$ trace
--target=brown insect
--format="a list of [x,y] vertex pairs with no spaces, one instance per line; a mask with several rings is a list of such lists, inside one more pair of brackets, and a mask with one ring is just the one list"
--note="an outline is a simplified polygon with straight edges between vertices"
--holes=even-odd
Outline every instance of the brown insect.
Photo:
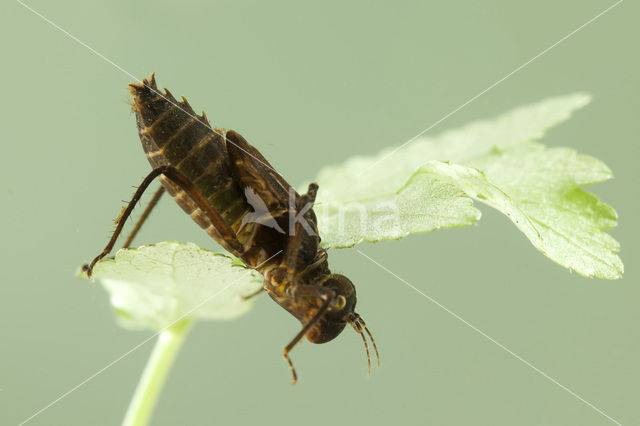
[[265,278],[263,288],[273,300],[302,322],[302,329],[283,350],[296,384],[297,375],[288,354],[305,334],[312,343],[323,343],[333,340],[349,323],[361,336],[366,349],[369,373],[371,365],[366,333],[373,344],[379,365],[379,354],[374,340],[361,317],[355,312],[356,292],[353,283],[343,275],[330,273],[326,250],[321,248],[313,205],[318,188],[317,183],[310,184],[306,194],[299,195],[254,147],[233,130],[212,129],[204,113],[198,117],[184,97],[179,103],[167,89],[163,95],[158,89],[153,74],[141,84],[129,84],[129,90],[134,100],[133,108],[142,145],[153,170],[143,181],[126,208],[118,218],[115,232],[106,247],[88,266],[87,273],[90,277],[94,265],[111,251],[128,217],[150,183],[158,176],[162,184],[143,213],[124,246],[128,247],[140,227],[163,193],[167,191],[190,217],[228,251],[243,261],[246,265],[259,271]]

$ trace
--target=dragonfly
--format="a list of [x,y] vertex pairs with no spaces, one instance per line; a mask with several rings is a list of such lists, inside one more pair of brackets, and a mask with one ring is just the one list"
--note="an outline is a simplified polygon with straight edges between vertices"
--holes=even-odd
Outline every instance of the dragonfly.
[[157,178],[161,184],[125,242],[127,248],[164,192],[169,193],[180,207],[223,248],[244,262],[247,267],[257,270],[264,277],[263,290],[278,304],[300,321],[302,328],[284,348],[283,354],[293,377],[292,384],[297,383],[297,374],[289,354],[303,337],[316,344],[326,343],[336,338],[348,324],[362,337],[367,357],[369,375],[371,371],[371,359],[366,335],[372,343],[379,367],[380,357],[374,338],[363,319],[356,311],[356,288],[346,276],[330,272],[327,251],[321,248],[316,216],[313,207],[319,187],[316,183],[309,184],[307,192],[301,195],[276,171],[260,152],[235,131],[211,127],[204,111],[198,116],[183,96],[179,102],[167,89],[160,91],[153,73],[149,78],[129,85],[139,135],[143,149],[152,168],[116,221],[116,229],[105,248],[88,266],[87,273],[90,277],[95,264],[111,252],[128,218],[150,184]]

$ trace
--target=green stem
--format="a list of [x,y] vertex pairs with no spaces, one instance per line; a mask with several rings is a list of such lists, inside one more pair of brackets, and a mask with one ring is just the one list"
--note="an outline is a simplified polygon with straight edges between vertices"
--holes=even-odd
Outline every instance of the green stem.
[[124,426],[146,426],[148,423],[168,373],[190,327],[192,323],[186,319],[174,324],[160,333],[156,343],[139,382],[122,424]]

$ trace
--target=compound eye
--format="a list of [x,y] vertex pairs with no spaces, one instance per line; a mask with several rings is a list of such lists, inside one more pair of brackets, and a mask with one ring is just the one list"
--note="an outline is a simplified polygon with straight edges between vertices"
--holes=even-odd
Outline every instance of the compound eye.
[[335,299],[332,304],[333,309],[338,311],[343,309],[346,305],[346,298],[342,295],[338,295]]

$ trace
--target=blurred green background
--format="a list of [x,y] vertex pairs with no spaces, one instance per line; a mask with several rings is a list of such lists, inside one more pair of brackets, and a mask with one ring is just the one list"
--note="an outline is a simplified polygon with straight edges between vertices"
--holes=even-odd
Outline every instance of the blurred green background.
[[[322,166],[405,141],[607,8],[613,1],[285,2],[207,1],[99,2],[27,0],[29,5],[139,79],[156,70],[159,84],[187,97],[195,109],[205,109],[212,124],[240,131],[293,184],[313,177]],[[75,268],[102,249],[122,204],[149,169],[138,138],[125,87],[132,79],[16,2],[8,0],[0,4],[2,166],[0,172],[3,277],[0,292],[0,424],[18,424],[147,338],[150,332],[131,332],[117,327],[102,287],[74,277]],[[544,138],[548,146],[568,146],[601,159],[613,169],[616,178],[591,189],[620,213],[620,226],[611,232],[621,243],[626,272],[622,280],[586,279],[568,272],[538,253],[505,217],[487,208],[478,226],[414,236],[398,242],[359,246],[363,251],[621,423],[640,424],[640,371],[638,259],[639,108],[638,5],[627,0],[431,130],[431,134],[550,96],[585,90],[594,95],[594,102]],[[331,252],[332,268],[349,276],[358,287],[359,309],[378,340],[383,366],[367,379],[362,341],[350,331],[327,345],[301,344],[292,354],[301,378],[298,385],[291,387],[281,349],[300,328],[296,320],[263,295],[252,312],[234,322],[198,324],[188,339],[169,378],[152,422],[157,425],[336,424],[471,425],[605,425],[614,423],[353,251]],[[31,425],[116,425],[121,419],[152,346],[149,342],[29,421]],[[215,244],[167,197],[136,240],[138,244],[178,239],[213,248]]]

